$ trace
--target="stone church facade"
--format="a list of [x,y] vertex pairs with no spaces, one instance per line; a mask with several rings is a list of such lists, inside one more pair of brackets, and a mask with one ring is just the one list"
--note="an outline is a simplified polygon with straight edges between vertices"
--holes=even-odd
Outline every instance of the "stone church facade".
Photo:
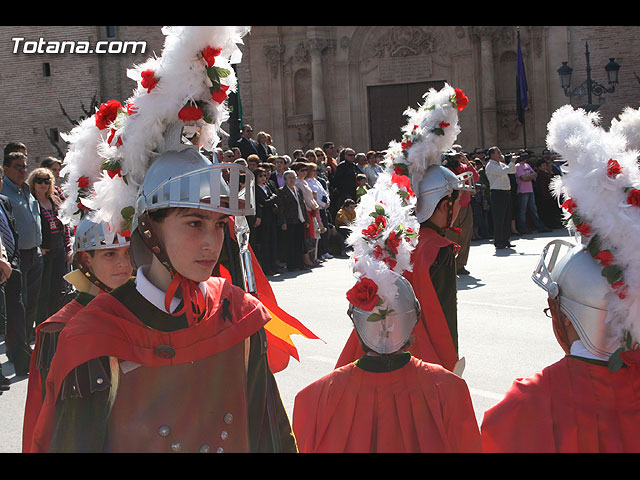
[[[252,124],[255,132],[270,132],[278,152],[290,154],[294,149],[308,149],[329,141],[361,151],[385,149],[390,139],[399,137],[405,107],[418,104],[429,88],[440,88],[445,82],[462,89],[470,99],[469,106],[459,115],[462,131],[457,141],[466,149],[499,145],[504,152],[526,147],[538,152],[545,148],[546,125],[553,111],[567,102],[577,107],[587,103],[585,93],[568,98],[562,90],[557,70],[565,60],[574,68],[572,89],[586,79],[585,43],[589,44],[592,79],[608,87],[604,67],[612,56],[621,67],[615,92],[595,98],[605,126],[626,106],[640,107],[640,52],[639,27],[554,26],[254,26],[242,45],[243,59],[237,67],[242,122]],[[20,140],[28,145],[32,164],[49,155],[61,156],[66,146],[58,134],[71,130],[71,120],[82,118],[93,97],[99,102],[111,99],[126,100],[135,86],[126,76],[126,69],[161,51],[163,39],[159,26],[75,27],[5,27],[0,27],[0,101],[1,142]],[[110,53],[99,55],[14,52],[17,37],[32,40],[145,41],[145,52]],[[516,50],[519,29],[530,101],[523,126],[516,117]]]

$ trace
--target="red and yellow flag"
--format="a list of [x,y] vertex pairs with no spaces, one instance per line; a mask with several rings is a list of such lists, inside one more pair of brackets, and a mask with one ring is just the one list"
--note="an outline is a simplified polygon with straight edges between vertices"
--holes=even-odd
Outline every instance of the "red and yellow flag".
[[[299,361],[298,351],[292,339],[292,335],[301,335],[310,339],[320,339],[313,332],[306,327],[297,319],[282,309],[278,304],[272,289],[253,251],[249,245],[252,258],[252,263],[256,285],[256,293],[257,297],[269,312],[272,318],[264,327],[266,333],[268,344],[267,354],[270,367],[273,373],[280,372],[286,368],[291,356]],[[220,276],[227,278],[231,281],[231,276],[226,268],[220,265]],[[233,225],[230,221],[230,232],[233,232]]]

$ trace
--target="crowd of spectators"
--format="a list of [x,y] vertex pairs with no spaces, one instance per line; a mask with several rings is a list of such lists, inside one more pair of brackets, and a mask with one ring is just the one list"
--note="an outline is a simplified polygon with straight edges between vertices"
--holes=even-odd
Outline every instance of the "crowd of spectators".
[[[265,274],[269,276],[317,268],[332,257],[347,258],[349,223],[354,220],[358,199],[374,186],[382,170],[383,152],[358,153],[351,147],[336,148],[332,141],[306,151],[298,149],[289,154],[278,153],[268,132],[259,132],[254,141],[252,126],[245,125],[236,144],[228,148],[202,153],[217,161],[242,163],[254,173],[256,184],[256,215],[249,218],[251,246]],[[35,327],[63,306],[70,296],[70,287],[62,278],[71,269],[72,249],[69,228],[60,221],[57,210],[64,199],[60,184],[61,161],[50,156],[29,174],[27,166],[27,147],[21,142],[11,142],[4,148],[4,160],[0,172],[0,332],[5,332],[6,353],[18,376],[27,376]],[[461,210],[454,226],[460,227],[446,233],[461,246],[457,262],[458,274],[467,275],[466,265],[471,240],[493,239],[496,249],[513,247],[509,240],[512,235],[526,235],[534,229],[543,232],[562,227],[560,206],[548,189],[552,178],[562,173],[554,156],[546,150],[538,157],[528,150],[504,154],[496,147],[466,152],[456,144],[452,153],[443,158],[443,163],[457,173],[472,171],[477,192],[461,198]],[[0,387],[6,388],[7,381],[0,368]]]
[[[11,142],[5,146],[3,163],[0,172],[0,326],[5,338],[6,356],[13,362],[17,376],[24,376],[28,374],[31,352],[30,342],[35,338],[35,327],[61,308],[68,300],[69,288],[63,277],[70,269],[72,249],[69,227],[62,223],[58,214],[58,208],[64,199],[58,184],[61,161],[51,156],[42,161],[40,166],[29,173],[27,168],[28,154],[26,145],[20,142]],[[0,370],[0,384],[5,386],[9,383]]]
[[333,142],[327,142],[320,146],[306,150],[296,149],[290,155],[277,152],[268,133],[259,131],[254,141],[252,125],[244,125],[239,140],[227,150],[217,149],[213,153],[218,161],[240,163],[247,166],[254,174],[256,181],[256,215],[248,218],[251,230],[250,243],[262,268],[267,275],[275,275],[288,271],[304,271],[319,267],[326,261],[334,257],[347,258],[348,221],[354,219],[355,205],[361,195],[374,185],[377,177],[382,170],[381,163],[383,152],[356,153],[354,149],[349,147],[337,149]]

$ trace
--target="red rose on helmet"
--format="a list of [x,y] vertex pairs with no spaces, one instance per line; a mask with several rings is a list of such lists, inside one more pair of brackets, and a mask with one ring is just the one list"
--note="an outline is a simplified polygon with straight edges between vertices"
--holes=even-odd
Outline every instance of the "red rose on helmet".
[[583,222],[575,226],[576,230],[584,236],[587,237],[591,235],[591,228],[589,224],[585,222]]
[[462,111],[468,104],[468,98],[461,89],[457,88],[453,91],[455,91],[455,104],[458,111]]
[[640,190],[634,189],[632,189],[629,193],[627,199],[627,203],[636,207],[640,206]]
[[611,159],[608,161],[607,168],[607,173],[608,177],[613,178],[615,178],[622,170],[622,168],[616,160]]
[[562,205],[562,208],[566,210],[571,214],[573,214],[577,205],[575,201],[573,199],[569,198],[569,199],[565,201]]
[[123,108],[121,104],[116,100],[111,100],[107,102],[102,104],[99,109],[95,115],[96,126],[101,130],[106,128],[115,120],[117,116],[118,110]]
[[346,297],[353,306],[365,311],[372,311],[376,306],[380,298],[377,294],[378,288],[377,284],[369,278],[364,277],[346,293]]
[[153,70],[147,69],[141,73],[142,80],[141,81],[141,86],[147,89],[147,94],[155,87],[158,82],[156,78]]
[[85,176],[81,176],[76,181],[79,188],[89,188],[90,184],[90,182],[89,178]]
[[178,114],[179,119],[183,121],[197,121],[203,116],[203,112],[199,106],[195,105],[188,105],[183,107]]
[[227,95],[227,91],[229,87],[230,86],[223,85],[221,84],[219,90],[215,91],[212,95],[212,99],[216,102],[220,104],[226,99]]
[[404,189],[411,197],[414,193],[411,188],[411,181],[409,177],[405,175],[397,175],[396,173],[392,173],[391,181],[399,186],[399,188]]
[[221,52],[221,48],[215,48],[208,46],[202,50],[202,55],[206,62],[208,67],[212,67],[214,65],[216,56],[220,55]]
[[401,241],[401,238],[397,236],[395,231],[392,231],[386,241],[386,245],[389,250],[390,251],[395,255],[397,255],[398,251],[398,247]]
[[600,250],[594,258],[600,261],[600,263],[604,266],[608,266],[612,264],[613,260],[613,255],[607,250]]

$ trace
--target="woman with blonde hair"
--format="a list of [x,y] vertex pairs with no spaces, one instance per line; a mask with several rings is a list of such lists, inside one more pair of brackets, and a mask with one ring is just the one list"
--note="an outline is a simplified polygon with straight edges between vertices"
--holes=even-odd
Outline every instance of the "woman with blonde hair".
[[62,223],[58,215],[58,210],[61,201],[55,193],[55,178],[53,172],[47,168],[40,167],[33,170],[27,180],[31,192],[39,202],[42,228],[42,242],[41,247],[43,258],[42,288],[39,293],[36,321],[36,326],[58,311],[63,305],[65,286],[65,281],[63,277],[67,272],[67,266],[72,260],[72,248],[69,228]]

